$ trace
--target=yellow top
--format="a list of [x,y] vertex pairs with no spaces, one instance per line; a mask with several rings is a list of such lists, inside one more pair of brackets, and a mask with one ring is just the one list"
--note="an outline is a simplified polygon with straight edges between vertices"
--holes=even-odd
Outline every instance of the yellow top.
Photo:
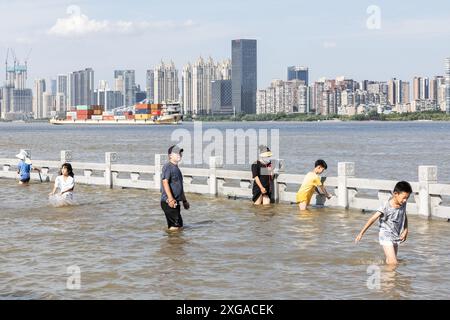
[[320,186],[322,185],[321,180],[321,179],[317,174],[313,172],[309,172],[305,177],[296,195],[296,203],[305,202],[309,205],[310,201],[315,190],[315,187]]

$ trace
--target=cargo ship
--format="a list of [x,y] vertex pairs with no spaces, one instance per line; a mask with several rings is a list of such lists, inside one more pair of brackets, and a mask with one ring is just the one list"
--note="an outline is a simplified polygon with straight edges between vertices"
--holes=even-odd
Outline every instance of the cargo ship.
[[119,124],[128,125],[149,125],[172,124],[180,124],[183,119],[181,112],[181,108],[180,104],[160,104],[138,103],[130,110],[125,110],[105,111],[103,106],[99,105],[80,105],[66,112],[65,116],[61,118],[55,117],[50,120],[51,124],[59,125],[74,124],[107,125],[115,125]]

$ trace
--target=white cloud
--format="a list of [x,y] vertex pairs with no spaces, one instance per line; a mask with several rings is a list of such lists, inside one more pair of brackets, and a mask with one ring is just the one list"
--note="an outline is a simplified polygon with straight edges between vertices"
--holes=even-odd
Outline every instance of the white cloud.
[[46,32],[50,35],[61,36],[66,37],[79,36],[96,33],[104,33],[127,34],[138,33],[149,30],[162,29],[168,29],[189,28],[195,26],[195,24],[191,19],[181,23],[169,20],[165,21],[122,21],[124,20],[115,21],[103,20],[99,21],[82,14],[80,8],[76,6],[70,6],[67,10],[69,16],[65,18],[58,18],[55,24]]

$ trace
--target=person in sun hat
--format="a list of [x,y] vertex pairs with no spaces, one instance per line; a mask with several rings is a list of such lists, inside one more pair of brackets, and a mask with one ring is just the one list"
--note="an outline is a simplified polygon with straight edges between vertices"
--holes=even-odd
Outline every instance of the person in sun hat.
[[168,150],[169,160],[163,167],[161,177],[162,182],[161,185],[161,207],[165,214],[169,231],[174,231],[182,229],[183,225],[183,221],[180,210],[180,202],[184,203],[183,206],[187,211],[190,207],[190,205],[186,199],[183,187],[183,177],[178,165],[180,162],[182,157],[183,149],[176,145],[172,145]]
[[19,184],[28,184],[30,180],[30,174],[31,170],[35,170],[40,172],[40,169],[36,168],[32,169],[32,164],[30,155],[26,150],[22,149],[21,149],[19,153],[15,156],[20,160],[17,167],[17,173],[19,176]]
[[267,146],[263,145],[259,147],[259,158],[256,162],[252,164],[251,171],[252,169],[252,176],[254,180],[252,188],[252,200],[255,205],[266,205],[270,204],[272,191],[273,172],[270,158],[271,158],[273,154]]

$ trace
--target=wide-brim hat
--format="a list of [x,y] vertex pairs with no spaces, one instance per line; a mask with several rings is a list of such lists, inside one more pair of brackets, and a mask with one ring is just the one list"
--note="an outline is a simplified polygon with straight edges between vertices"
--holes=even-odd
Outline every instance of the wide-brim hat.
[[17,158],[21,160],[25,160],[27,157],[29,160],[29,155],[27,151],[23,150],[19,150],[21,151],[16,155],[16,159]]

